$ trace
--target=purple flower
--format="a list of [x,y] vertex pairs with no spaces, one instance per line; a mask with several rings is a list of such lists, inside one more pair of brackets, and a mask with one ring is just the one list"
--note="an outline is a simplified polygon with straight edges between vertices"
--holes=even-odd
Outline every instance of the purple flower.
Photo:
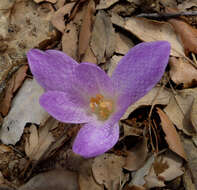
[[45,89],[45,93],[40,98],[40,104],[48,113],[61,122],[70,123],[84,123],[83,127],[79,131],[73,145],[73,151],[87,158],[96,156],[101,154],[113,147],[118,140],[119,136],[119,127],[118,122],[129,106],[150,91],[161,78],[168,62],[170,51],[170,44],[165,41],[158,41],[156,42],[141,43],[133,48],[121,59],[111,77],[108,76],[104,71],[94,64],[88,63],[78,63],[70,57],[62,52],[54,50],[49,50],[44,52],[37,49],[30,50],[27,54],[29,64],[32,72],[35,78],[41,86]]

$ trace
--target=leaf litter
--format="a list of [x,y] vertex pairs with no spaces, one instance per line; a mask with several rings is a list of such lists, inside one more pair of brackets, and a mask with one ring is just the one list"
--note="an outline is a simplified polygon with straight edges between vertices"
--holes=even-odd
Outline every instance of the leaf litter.
[[[101,189],[145,189],[157,187],[170,189],[170,184],[181,179],[182,183],[177,188],[192,189],[197,184],[196,169],[197,148],[194,144],[197,130],[196,111],[196,57],[196,47],[195,43],[197,22],[193,21],[192,26],[182,18],[172,18],[165,20],[153,20],[134,17],[136,10],[149,13],[161,10],[169,5],[183,11],[197,7],[195,2],[191,1],[176,2],[172,1],[165,3],[159,0],[143,4],[136,0],[129,0],[125,3],[118,0],[101,1],[85,0],[69,2],[62,0],[23,0],[19,1],[1,1],[0,6],[3,11],[0,11],[0,21],[1,25],[0,36],[1,45],[0,50],[0,108],[2,128],[0,132],[1,141],[0,150],[0,168],[2,176],[2,184],[11,188],[30,189],[33,183],[39,189],[48,189],[52,188],[63,189]],[[31,48],[38,47],[45,50],[51,47],[63,51],[75,59],[85,62],[91,62],[99,65],[111,75],[117,63],[128,50],[140,41],[154,41],[157,40],[166,40],[170,42],[172,47],[171,56],[167,72],[169,79],[164,76],[162,81],[144,97],[131,106],[121,119],[121,130],[124,134],[120,133],[120,139],[116,146],[107,153],[101,156],[83,161],[70,150],[73,139],[80,127],[60,123],[56,120],[48,121],[49,117],[38,105],[39,96],[43,93],[43,89],[39,88],[34,80],[27,78],[31,74],[27,70],[25,52]],[[155,123],[156,128],[148,129],[147,121]],[[156,146],[156,141],[150,132],[155,130],[154,134],[159,142]],[[148,121],[148,114],[153,104],[151,116]],[[125,140],[131,142],[125,150]],[[159,152],[152,148],[151,144],[158,147]],[[192,57],[188,52],[193,52]],[[136,123],[140,123],[139,127]]]

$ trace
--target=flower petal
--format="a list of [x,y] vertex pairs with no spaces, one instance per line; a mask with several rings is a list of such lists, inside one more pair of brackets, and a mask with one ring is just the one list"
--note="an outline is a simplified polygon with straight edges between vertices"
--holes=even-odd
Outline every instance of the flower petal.
[[84,94],[91,96],[95,96],[95,95],[100,93],[100,94],[112,96],[113,94],[113,85],[110,78],[101,68],[94,64],[88,63],[80,63],[76,68],[75,72],[76,76],[75,76],[79,89],[81,86],[81,91],[85,93]]
[[167,65],[170,53],[170,44],[166,41],[157,41],[155,42],[149,42],[141,43],[133,48],[121,59],[112,75],[112,80],[114,84],[117,93],[118,99],[118,104],[124,107],[128,107],[128,106],[136,101],[140,98],[144,96],[147,92],[151,90],[161,78],[164,72]]
[[31,71],[34,76],[40,85],[46,90],[55,90],[64,91],[64,89],[71,86],[72,84],[72,80],[74,68],[78,65],[78,63],[70,57],[63,53],[63,52],[55,50],[49,50],[44,52],[40,50],[36,49],[31,49],[27,54],[28,63],[29,63]]
[[105,122],[107,123],[88,123],[83,126],[78,133],[73,145],[73,150],[75,153],[80,155],[86,158],[88,158],[96,156],[102,154],[110,149],[115,145],[118,140],[119,136],[119,127],[118,123],[116,123],[112,126],[111,127],[110,123]]
[[58,91],[46,91],[40,98],[40,105],[51,115],[58,120],[62,122],[71,123],[84,123],[92,120],[94,117],[87,113],[88,112],[87,108],[86,103],[83,99],[70,93],[71,92],[67,93]]

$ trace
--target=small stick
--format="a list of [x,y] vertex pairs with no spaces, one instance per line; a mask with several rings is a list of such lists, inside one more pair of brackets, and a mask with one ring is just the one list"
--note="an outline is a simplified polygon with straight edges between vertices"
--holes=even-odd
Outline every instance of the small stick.
[[135,16],[138,17],[143,17],[153,19],[165,19],[176,18],[182,16],[197,16],[197,11],[190,11],[186,12],[172,13],[142,13]]

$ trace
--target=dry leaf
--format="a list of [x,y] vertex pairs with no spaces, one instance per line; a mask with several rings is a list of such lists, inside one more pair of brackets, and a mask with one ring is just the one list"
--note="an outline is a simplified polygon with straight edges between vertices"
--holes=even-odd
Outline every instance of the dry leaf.
[[192,105],[192,106],[191,110],[190,115],[191,122],[196,132],[197,132],[197,97],[196,94]]
[[77,181],[77,174],[73,172],[69,171],[59,170],[55,169],[57,170],[53,170],[43,173],[41,173],[37,175],[32,178],[24,185],[17,189],[20,190],[61,190],[79,190],[79,187]]
[[197,174],[196,176],[197,172],[197,149],[191,140],[191,139],[184,137],[182,137],[182,140],[184,147],[186,153],[188,158],[188,165],[192,175],[192,179],[195,184],[196,189],[197,187]]
[[75,24],[72,21],[66,25],[66,28],[63,34],[62,39],[62,48],[63,52],[64,52],[68,55],[72,57],[73,59],[77,60],[77,51],[78,35],[77,28]]
[[146,19],[138,18],[130,18],[125,20],[118,16],[114,14],[112,16],[112,23],[117,25],[137,36],[140,40],[148,42],[151,41],[163,40],[167,40],[171,45],[171,55],[179,57],[183,55],[184,55],[184,50],[175,33],[173,29],[170,25],[170,24],[163,22],[159,22]]
[[93,175],[95,179],[99,184],[103,184],[109,189],[113,189],[113,187],[118,188],[116,187],[120,184],[120,180],[122,177],[122,168],[125,162],[125,159],[122,157],[111,154],[103,154],[103,155],[96,157],[93,162],[92,169]]
[[83,18],[83,22],[80,30],[79,39],[78,56],[80,59],[81,61],[82,55],[83,57],[88,47],[91,35],[93,22],[93,18],[95,11],[95,2],[92,0],[90,0],[86,7],[84,7],[85,14],[84,14]]
[[87,190],[87,188],[88,186],[88,189],[93,190],[103,190],[105,186],[97,184],[94,178],[93,179],[92,170],[92,161],[90,158],[89,160],[85,160],[80,164],[79,169],[80,167],[79,172],[78,182],[79,184],[80,190]]
[[[105,55],[105,53],[107,58],[108,58],[112,55],[115,50],[115,32],[113,27],[111,21],[110,17],[103,11],[99,11],[96,17],[92,34],[90,45],[93,52],[97,59],[98,65],[101,62]],[[102,38],[101,36],[102,33]]]
[[190,121],[190,115],[191,109],[194,99],[192,95],[185,94],[180,92],[178,95],[176,95],[172,96],[169,103],[165,109],[164,110],[167,115],[171,121],[175,124],[178,129],[183,131],[184,133],[188,135],[192,135],[194,132],[193,128]]
[[97,59],[94,54],[92,50],[88,44],[88,47],[85,53],[85,54],[82,59],[81,62],[87,62],[96,64],[97,63]]
[[48,2],[53,3],[53,4],[57,2],[57,0],[34,0],[35,3]]
[[23,66],[13,75],[8,84],[8,86],[5,93],[5,97],[3,99],[0,103],[0,114],[1,112],[3,116],[5,116],[7,115],[10,108],[11,101],[13,97],[13,95],[19,87],[20,87],[24,80],[26,76],[26,72],[28,68],[28,67],[29,66],[25,65]]
[[171,153],[167,153],[156,158],[152,168],[147,176],[145,176],[146,184],[145,186],[148,188],[160,187],[164,187],[165,186],[164,181],[170,181],[182,175],[183,175],[184,171],[183,172],[182,166],[183,162],[182,159],[175,155]]
[[170,66],[170,76],[174,83],[178,84],[176,85],[183,84],[183,87],[186,88],[193,87],[197,85],[197,69],[192,66],[187,60],[183,58],[179,58],[171,57],[170,60],[169,64]]
[[147,147],[147,141],[144,137],[137,145],[136,143],[136,146],[131,149],[127,151],[127,155],[125,164],[124,168],[130,171],[133,171],[138,169],[143,166],[147,157],[148,150]]
[[143,188],[144,184],[145,186],[146,180],[145,182],[144,178],[149,172],[150,168],[151,168],[153,163],[155,159],[154,156],[151,156],[146,162],[143,167],[142,167],[135,172],[132,173],[132,179],[128,186],[131,188],[134,187]]
[[193,7],[197,7],[197,3],[196,0],[186,0],[184,1],[180,4],[178,4],[178,9],[181,11],[187,11],[187,9],[189,9]]
[[114,4],[120,0],[100,0],[100,1],[96,8],[97,10],[102,9],[106,9],[113,5]]
[[[179,36],[181,40],[185,50],[186,54],[188,54],[190,52],[197,53],[197,29],[191,26],[183,20],[179,19],[169,19],[168,21],[174,28],[176,32]],[[178,12],[171,8],[166,8],[166,12],[171,13],[175,13]]]
[[134,44],[131,40],[131,39],[124,35],[120,33],[116,33],[116,47],[115,52],[120,54],[125,55],[134,45]]
[[156,104],[164,105],[167,105],[169,103],[170,99],[171,95],[172,96],[171,92],[161,87],[155,87],[147,94],[142,98],[135,103],[130,106],[127,110],[126,112],[121,119],[127,119],[131,112],[133,112],[133,111],[141,106],[150,105],[153,103],[153,99],[156,106]]
[[0,133],[0,138],[4,144],[15,144],[20,138],[23,132],[26,123],[31,122],[29,123],[34,123],[39,124],[45,121],[48,117],[48,113],[40,106],[39,102],[39,98],[43,93],[44,91],[40,86],[35,80],[27,79],[26,79],[24,83],[13,100],[12,106],[9,113],[4,119],[4,120]]
[[75,4],[75,2],[71,2],[73,3],[68,3],[59,9],[54,13],[52,18],[51,21],[54,27],[61,32],[64,33],[65,27],[66,29],[65,22],[65,18],[64,20],[65,15],[68,15],[68,17],[71,13],[71,11]]
[[196,190],[194,183],[192,181],[192,177],[190,173],[189,169],[187,169],[184,174],[183,177],[183,182],[185,189],[186,190]]
[[107,72],[109,76],[112,76],[112,74],[116,67],[119,61],[120,61],[123,56],[119,56],[115,55],[111,58],[110,62],[108,72]]
[[40,159],[45,153],[54,140],[53,136],[50,131],[51,128],[55,125],[57,126],[58,121],[50,117],[49,118],[45,124],[38,129],[37,128],[35,125],[31,125],[29,131],[30,129],[30,134],[29,138],[26,139],[25,146],[25,152],[28,157],[32,160],[35,161]]
[[176,130],[172,123],[168,117],[161,109],[157,108],[157,113],[159,114],[161,121],[161,125],[164,132],[166,136],[165,138],[168,144],[170,149],[186,160],[187,160],[187,158],[180,139],[179,135]]

